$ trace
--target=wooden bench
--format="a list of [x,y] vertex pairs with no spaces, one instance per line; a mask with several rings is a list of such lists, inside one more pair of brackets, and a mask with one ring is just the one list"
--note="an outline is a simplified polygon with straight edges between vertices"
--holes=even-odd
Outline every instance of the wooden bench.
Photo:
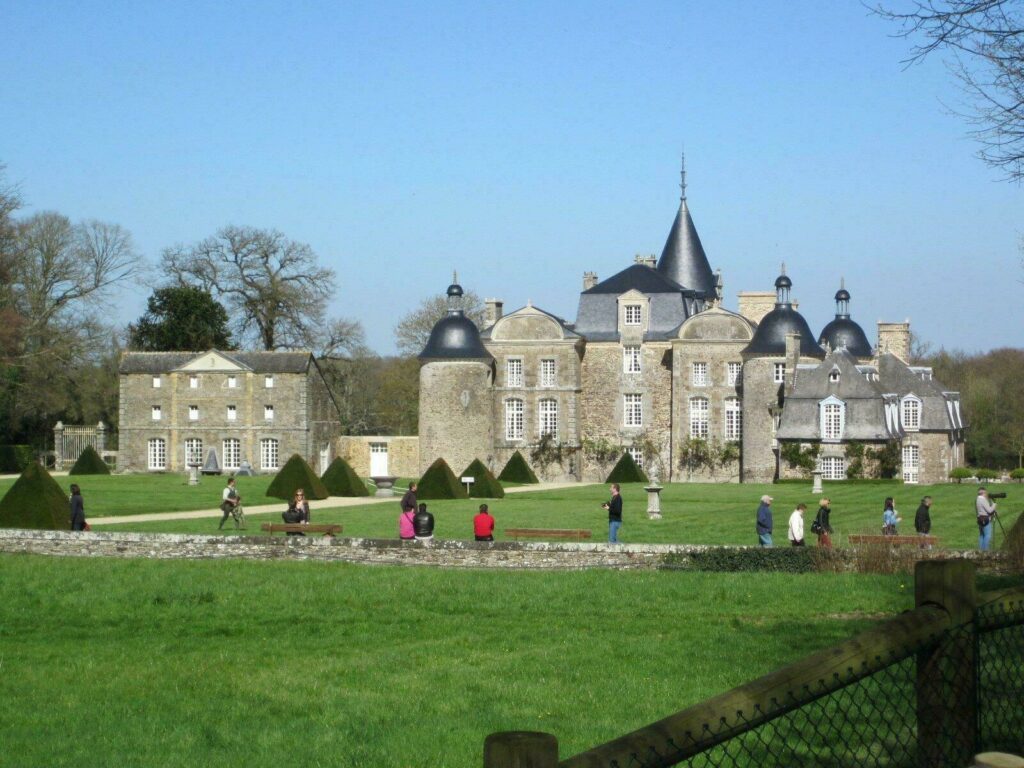
[[505,537],[515,539],[525,538],[544,539],[572,539],[579,540],[591,538],[591,531],[578,529],[505,529],[504,532]]
[[290,524],[284,523],[262,523],[261,530],[272,534],[277,532],[294,533],[323,533],[324,536],[333,536],[342,532],[343,526],[339,524],[317,524],[295,523]]
[[872,535],[858,534],[850,534],[848,540],[851,545],[899,546],[903,545],[916,546],[929,546],[933,547],[938,545],[938,538],[934,536],[904,535],[886,535],[876,534]]

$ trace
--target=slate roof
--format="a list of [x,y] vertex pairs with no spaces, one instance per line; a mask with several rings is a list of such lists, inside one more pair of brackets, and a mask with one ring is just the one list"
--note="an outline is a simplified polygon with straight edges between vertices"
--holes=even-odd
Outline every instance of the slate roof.
[[860,325],[847,316],[838,316],[826,325],[819,337],[819,343],[824,347],[835,349],[844,347],[854,355],[858,357],[870,357],[873,353],[872,347]]
[[483,345],[478,327],[460,310],[450,310],[447,315],[439,320],[434,326],[423,350],[418,356],[420,360],[443,359],[481,359],[492,360],[493,358]]
[[119,374],[162,374],[177,370],[203,355],[214,352],[229,360],[237,363],[241,368],[250,370],[256,373],[306,373],[312,359],[312,353],[308,351],[260,351],[252,352],[208,350],[203,352],[123,352],[119,365]]
[[676,293],[683,292],[693,296],[693,291],[688,291],[685,287],[656,269],[643,264],[633,264],[582,293],[582,295],[607,294],[619,295],[634,289],[646,294],[661,293]]
[[806,321],[801,314],[794,309],[790,303],[779,304],[760,321],[751,343],[742,351],[746,353],[784,356],[786,349],[786,336],[790,333],[800,333],[800,355],[821,358],[826,352],[814,341],[814,337]]
[[715,296],[715,279],[691,217],[685,197],[680,202],[680,206],[657,264],[658,271],[675,282],[693,291],[701,298],[710,299]]
[[942,384],[933,378],[924,378],[896,356],[886,353],[879,356],[879,383],[885,391],[894,393],[902,397],[913,394],[923,402],[920,413],[920,431],[942,431],[952,429],[962,429],[966,426],[963,420],[959,405],[959,393],[946,391]]

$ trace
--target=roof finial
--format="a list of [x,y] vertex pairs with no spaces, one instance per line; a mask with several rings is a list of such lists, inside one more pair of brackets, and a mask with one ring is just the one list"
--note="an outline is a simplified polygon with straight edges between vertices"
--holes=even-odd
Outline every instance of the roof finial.
[[845,278],[843,277],[841,277],[841,283],[840,287],[841,289],[845,289]]
[[780,274],[785,276],[786,272],[785,262],[781,262],[781,270]]
[[453,269],[453,278],[452,283],[454,284],[458,284],[457,270]]
[[685,150],[683,150],[681,154],[681,201],[686,201],[686,182],[685,159]]

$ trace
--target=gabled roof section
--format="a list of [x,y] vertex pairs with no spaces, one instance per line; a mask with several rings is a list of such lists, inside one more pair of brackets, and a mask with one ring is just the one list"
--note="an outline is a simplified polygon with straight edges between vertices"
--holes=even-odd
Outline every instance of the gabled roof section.
[[500,341],[512,340],[518,338],[514,331],[512,336],[506,335],[502,326],[513,326],[521,323],[540,320],[549,321],[551,334],[543,334],[543,338],[556,339],[577,339],[581,336],[576,333],[564,319],[531,304],[506,314],[492,325],[480,332],[481,339]]
[[645,294],[660,293],[684,293],[692,295],[684,286],[671,279],[658,270],[643,264],[634,264],[583,292],[582,295],[605,294],[614,294],[618,296],[633,289]]
[[[298,351],[222,352],[214,349],[202,353],[177,351],[167,352],[124,352],[119,363],[119,374],[165,374],[180,370],[196,370],[217,371],[239,370],[257,373],[305,373],[312,361],[312,353],[308,350]],[[204,367],[186,368],[189,364],[207,359],[212,353],[225,367],[214,368]]]
[[250,367],[225,353],[215,350],[203,353],[175,369],[181,371],[239,371],[252,370]]
[[701,297],[709,300],[715,297],[715,279],[689,212],[685,192],[661,255],[657,263],[657,270],[673,281],[695,292]]

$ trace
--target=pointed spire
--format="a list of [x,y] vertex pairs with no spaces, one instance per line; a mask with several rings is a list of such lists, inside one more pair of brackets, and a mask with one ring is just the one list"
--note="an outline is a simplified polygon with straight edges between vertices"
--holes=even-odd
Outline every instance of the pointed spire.
[[715,298],[715,279],[688,209],[686,197],[685,156],[683,156],[680,181],[681,197],[678,211],[656,267],[663,275],[698,294],[697,298],[710,302]]

